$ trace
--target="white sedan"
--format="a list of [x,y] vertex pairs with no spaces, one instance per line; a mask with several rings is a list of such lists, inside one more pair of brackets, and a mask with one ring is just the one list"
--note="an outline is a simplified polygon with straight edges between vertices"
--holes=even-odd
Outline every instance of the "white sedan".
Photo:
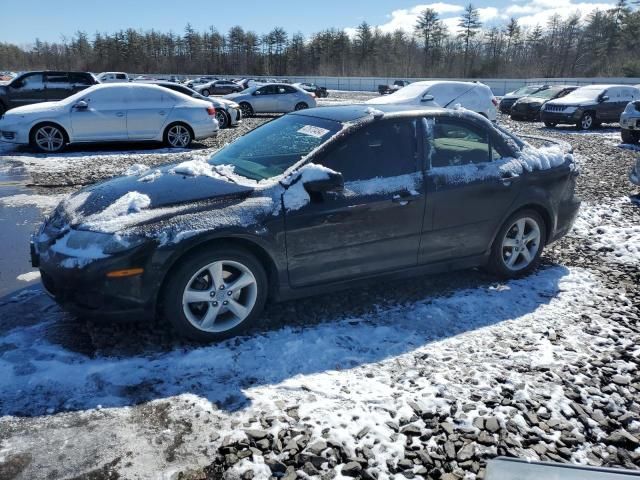
[[68,143],[138,141],[161,141],[171,147],[185,148],[195,139],[202,139],[215,135],[218,130],[215,108],[207,101],[197,99],[154,85],[129,83],[96,85],[60,101],[35,104],[16,108],[8,111],[0,119],[0,140],[30,146],[42,152],[51,153],[60,152]]
[[420,81],[408,85],[392,94],[372,99],[365,103],[370,104],[403,104],[421,106],[437,106],[445,108],[453,108],[458,104],[467,109],[480,114],[492,121],[496,121],[497,115],[497,102],[491,90],[488,86],[478,82],[444,81]]

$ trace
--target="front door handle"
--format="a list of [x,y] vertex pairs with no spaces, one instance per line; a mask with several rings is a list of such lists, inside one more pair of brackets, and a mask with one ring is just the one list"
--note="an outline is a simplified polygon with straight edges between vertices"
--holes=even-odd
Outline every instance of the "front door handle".
[[124,117],[125,113],[123,112],[117,112],[116,115],[118,117]]

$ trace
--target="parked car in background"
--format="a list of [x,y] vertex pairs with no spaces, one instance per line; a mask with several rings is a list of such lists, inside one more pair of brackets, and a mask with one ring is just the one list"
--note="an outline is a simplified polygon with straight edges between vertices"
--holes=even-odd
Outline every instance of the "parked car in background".
[[[183,335],[203,341],[218,340],[247,330],[258,318],[267,299],[281,300],[340,289],[364,279],[380,281],[483,265],[501,278],[517,278],[535,270],[545,247],[566,234],[575,219],[580,202],[574,195],[577,173],[572,157],[558,146],[540,151],[474,114],[458,111],[388,105],[373,113],[366,104],[311,109],[282,116],[250,132],[214,153],[209,160],[159,167],[153,174],[153,181],[143,181],[150,173],[118,178],[90,186],[62,202],[32,241],[32,264],[40,270],[43,285],[62,306],[78,314],[110,320],[125,311],[128,319],[160,314]],[[130,198],[140,199],[138,210],[111,223],[108,214],[115,204]],[[429,221],[423,222],[428,203]],[[86,252],[98,252],[87,259]]]
[[259,85],[243,90],[242,92],[228,95],[225,98],[232,100],[240,105],[243,117],[249,117],[257,113],[284,113],[316,107],[316,101],[313,95],[300,88],[286,84],[270,83],[263,85]]
[[250,78],[242,78],[244,79],[235,80],[234,82],[241,86],[243,90],[247,89],[247,88],[255,86],[261,83],[258,80]]
[[620,117],[621,137],[622,141],[626,143],[640,143],[640,97],[637,101],[629,102]]
[[179,84],[166,81],[155,81],[150,83],[181,93],[190,97],[210,102],[214,106],[216,113],[216,117],[220,129],[227,128],[238,125],[242,119],[242,115],[240,107],[237,103],[227,99],[218,97],[206,97],[184,85]]
[[585,130],[593,128],[604,122],[619,122],[622,113],[629,102],[640,99],[640,89],[625,85],[591,85],[578,88],[564,97],[549,101],[541,107],[541,118],[547,127],[554,127],[559,124],[574,124],[578,129]]
[[444,81],[423,81],[413,83],[392,94],[371,99],[365,103],[379,105],[390,104],[424,106],[437,106],[445,108],[452,108],[458,104],[467,109],[480,114],[492,121],[496,121],[497,115],[496,108],[497,102],[490,88],[482,83],[476,82]]
[[214,107],[208,102],[188,97],[158,86],[138,83],[96,85],[60,101],[19,107],[9,111],[0,120],[0,140],[30,146],[42,152],[51,153],[60,152],[68,143],[126,141],[161,141],[171,147],[187,147],[193,140],[214,136],[218,129]]
[[385,95],[393,93],[409,85],[411,82],[404,80],[397,80],[391,85],[378,85],[378,91],[381,95]]
[[197,85],[193,87],[196,91],[206,97],[213,95],[225,95],[242,91],[244,89],[234,82],[226,80],[215,80],[215,81],[207,83],[201,85]]
[[10,109],[36,103],[61,100],[98,83],[92,74],[85,72],[47,71],[34,71],[20,74],[6,84],[0,86],[0,115]]
[[9,81],[14,78],[17,74],[14,72],[7,71],[3,71],[1,72],[0,73],[0,82],[4,82]]
[[552,86],[547,89],[544,89],[530,95],[518,99],[511,108],[511,118],[519,120],[540,120],[540,110],[543,104],[550,100],[560,98],[577,89],[579,86]]
[[218,79],[217,77],[209,76],[203,76],[193,79],[188,79],[185,83],[187,87],[193,88],[198,85],[201,85],[209,83]]
[[306,91],[314,94],[318,98],[324,98],[328,97],[328,92],[326,87],[321,87],[313,83],[294,83],[293,85],[301,88]]
[[97,75],[97,80],[101,83],[118,83],[127,82],[131,81],[127,73],[123,72],[104,72]]
[[499,103],[498,107],[501,113],[507,114],[511,114],[511,108],[516,101],[520,98],[528,96],[538,92],[549,88],[549,85],[528,85],[519,88],[515,90],[504,95],[501,99]]

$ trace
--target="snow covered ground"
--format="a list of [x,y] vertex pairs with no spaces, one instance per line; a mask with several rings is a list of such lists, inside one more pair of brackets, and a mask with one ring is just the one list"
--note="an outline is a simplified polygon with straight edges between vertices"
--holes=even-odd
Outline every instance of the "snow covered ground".
[[[609,130],[570,137],[582,170],[579,186],[584,206],[572,233],[548,249],[543,268],[531,277],[502,283],[475,272],[439,276],[430,284],[419,279],[384,291],[375,287],[273,306],[265,316],[278,312],[278,323],[265,318],[265,328],[252,335],[209,346],[184,343],[159,326],[97,325],[81,323],[61,312],[36,284],[0,300],[0,474],[11,471],[17,479],[82,478],[270,478],[271,474],[287,478],[409,478],[422,476],[449,480],[482,478],[485,459],[500,455],[607,466],[640,467],[640,340],[639,207],[627,198],[633,191],[625,176],[635,152],[617,147]],[[203,144],[200,151],[170,152],[149,147],[131,152],[104,151],[78,152],[43,159],[26,151],[0,150],[4,164],[23,165],[40,185],[80,185],[115,175],[136,164],[150,165],[199,157],[225,139]],[[56,190],[0,196],[0,207],[17,209],[29,204],[47,210],[64,194]],[[565,131],[548,131],[536,124],[508,123],[512,129],[567,139]],[[34,270],[25,266],[19,282],[37,281]]]

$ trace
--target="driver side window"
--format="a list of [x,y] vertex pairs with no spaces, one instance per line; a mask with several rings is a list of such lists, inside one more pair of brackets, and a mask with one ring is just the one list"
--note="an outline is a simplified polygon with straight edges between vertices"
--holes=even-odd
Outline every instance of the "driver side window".
[[348,136],[328,152],[319,163],[342,174],[345,182],[361,180],[367,180],[379,177],[385,178],[414,173],[419,170],[418,158],[416,124],[415,120],[400,119],[377,121]]

